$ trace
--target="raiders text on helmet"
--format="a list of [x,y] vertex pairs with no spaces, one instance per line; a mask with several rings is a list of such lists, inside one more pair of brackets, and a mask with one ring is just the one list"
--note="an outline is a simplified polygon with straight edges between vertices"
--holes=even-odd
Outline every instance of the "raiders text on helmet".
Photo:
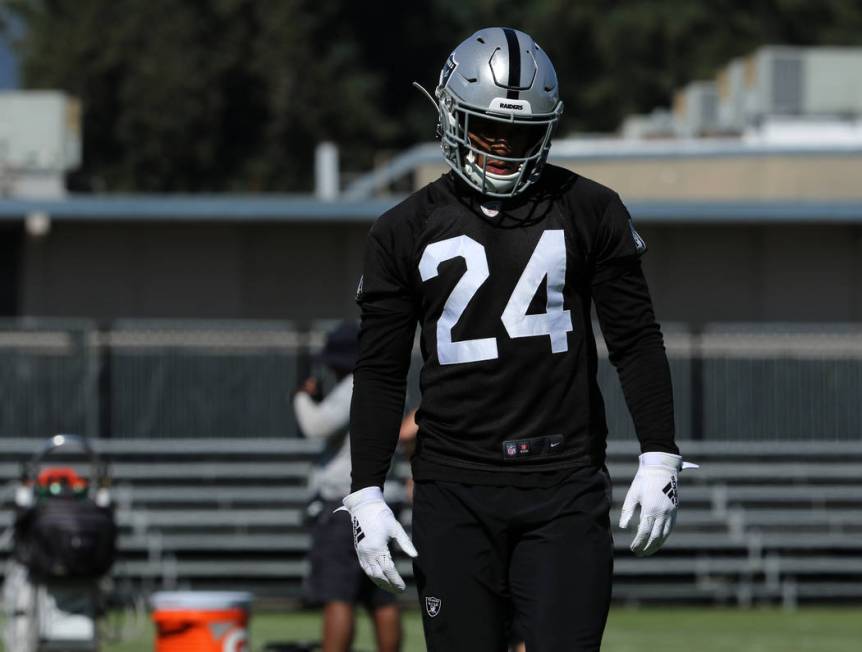
[[[523,191],[539,178],[550,148],[550,139],[564,107],[559,97],[557,77],[550,59],[528,34],[509,28],[488,28],[479,31],[463,42],[452,52],[442,70],[435,94],[440,114],[438,129],[446,161],[469,185],[485,195],[496,197],[511,197]],[[489,153],[477,147],[468,135],[478,119],[511,124],[513,129],[526,129],[534,135],[528,141],[528,147],[517,156],[492,155],[494,160],[512,163],[513,172],[506,174],[495,173],[488,169]]]

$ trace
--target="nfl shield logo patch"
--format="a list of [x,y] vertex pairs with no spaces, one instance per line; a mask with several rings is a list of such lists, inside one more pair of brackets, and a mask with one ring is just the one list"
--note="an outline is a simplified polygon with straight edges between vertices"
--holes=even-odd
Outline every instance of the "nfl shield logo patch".
[[427,596],[425,599],[425,604],[428,615],[432,618],[436,617],[439,613],[441,608],[442,603],[441,599],[435,597]]

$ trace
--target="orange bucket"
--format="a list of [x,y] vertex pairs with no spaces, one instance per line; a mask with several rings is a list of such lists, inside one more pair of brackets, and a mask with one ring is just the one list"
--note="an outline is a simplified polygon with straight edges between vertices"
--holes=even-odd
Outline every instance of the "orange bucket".
[[249,609],[252,598],[251,594],[242,592],[157,592],[151,597],[152,617],[157,629],[155,652],[250,652],[251,648],[248,638]]

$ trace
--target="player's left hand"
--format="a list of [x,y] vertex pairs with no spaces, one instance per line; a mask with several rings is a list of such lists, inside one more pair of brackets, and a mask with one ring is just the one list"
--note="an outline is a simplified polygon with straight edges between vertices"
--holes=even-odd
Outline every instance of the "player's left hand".
[[630,547],[636,556],[649,556],[659,550],[670,535],[676,520],[678,504],[678,474],[682,469],[698,468],[698,465],[683,461],[681,456],[662,452],[648,452],[640,455],[639,469],[625,498],[620,519],[620,527],[625,529],[632,518],[637,505],[641,506],[638,529]]

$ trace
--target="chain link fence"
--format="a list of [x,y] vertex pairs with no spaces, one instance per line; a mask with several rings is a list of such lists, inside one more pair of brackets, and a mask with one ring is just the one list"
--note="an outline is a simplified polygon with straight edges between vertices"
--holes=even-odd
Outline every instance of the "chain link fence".
[[[322,322],[303,329],[289,322],[121,321],[105,326],[85,321],[51,320],[0,321],[0,437],[43,437],[62,431],[109,438],[275,438],[299,436],[290,401],[298,384],[308,375],[327,376],[313,362],[331,324]],[[862,440],[862,327],[854,325],[714,324],[697,331],[671,324],[663,328],[673,378],[678,439],[763,441],[820,439]],[[599,382],[604,395],[611,439],[629,439],[635,436],[618,380],[600,340]],[[416,353],[409,376],[408,405],[418,404],[420,359]]]
[[92,325],[86,322],[42,320],[26,321],[0,322],[0,436],[31,436],[44,437],[60,431],[98,434],[99,398],[98,384],[100,363],[97,352],[91,344]]

